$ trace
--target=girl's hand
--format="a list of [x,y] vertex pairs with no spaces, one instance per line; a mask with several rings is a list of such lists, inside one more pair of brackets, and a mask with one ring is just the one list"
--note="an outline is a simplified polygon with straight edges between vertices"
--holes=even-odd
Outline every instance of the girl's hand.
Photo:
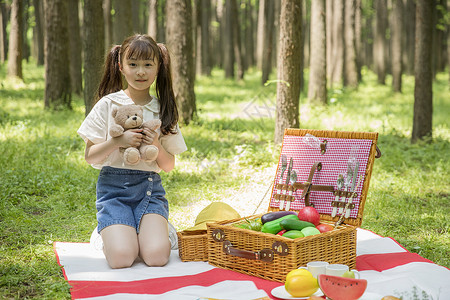
[[141,144],[143,140],[142,129],[129,129],[131,130],[126,130],[122,135],[116,138],[116,142],[118,146],[123,148],[132,147],[139,147]]
[[143,140],[142,138],[142,143],[150,145],[157,145],[159,142],[159,136],[158,132],[148,128],[144,128],[142,132]]
[[88,163],[93,164],[99,164],[103,163],[107,156],[120,147],[126,148],[131,147],[138,147],[141,145],[143,137],[142,133],[142,129],[132,129],[126,131],[121,135],[117,137],[112,138],[100,143],[95,144],[88,140],[86,145],[85,154],[85,158]]

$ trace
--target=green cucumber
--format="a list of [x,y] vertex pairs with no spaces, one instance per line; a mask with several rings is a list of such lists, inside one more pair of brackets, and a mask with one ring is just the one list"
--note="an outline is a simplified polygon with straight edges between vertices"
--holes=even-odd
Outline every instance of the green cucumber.
[[286,232],[281,236],[289,238],[294,239],[302,237],[304,237],[304,235],[301,231],[297,230],[290,230]]
[[309,227],[316,227],[312,223],[304,221],[291,219],[285,219],[280,222],[280,226],[284,229],[288,231],[292,230],[296,230],[300,231],[304,228]]
[[262,226],[261,231],[265,233],[269,233],[276,234],[283,229],[280,224],[283,220],[290,219],[295,220],[299,220],[297,215],[294,215],[290,214],[285,216],[269,222],[267,222]]

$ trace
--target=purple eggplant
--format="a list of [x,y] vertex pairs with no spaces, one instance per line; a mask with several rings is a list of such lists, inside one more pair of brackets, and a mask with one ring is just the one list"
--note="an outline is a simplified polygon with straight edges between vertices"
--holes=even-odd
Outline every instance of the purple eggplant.
[[299,213],[292,211],[278,211],[274,212],[270,212],[263,215],[262,215],[261,219],[261,223],[264,224],[267,222],[269,222],[291,214],[293,215],[297,215]]

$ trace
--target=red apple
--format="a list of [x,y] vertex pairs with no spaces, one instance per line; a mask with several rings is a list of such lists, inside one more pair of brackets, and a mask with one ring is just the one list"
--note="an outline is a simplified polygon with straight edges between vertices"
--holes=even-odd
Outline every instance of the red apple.
[[320,220],[320,215],[315,208],[314,208],[310,206],[306,206],[299,211],[298,216],[300,220],[309,222],[315,225],[316,226],[319,224]]
[[331,225],[329,224],[325,224],[323,223],[316,226],[316,228],[322,233],[330,231],[334,229],[335,228]]

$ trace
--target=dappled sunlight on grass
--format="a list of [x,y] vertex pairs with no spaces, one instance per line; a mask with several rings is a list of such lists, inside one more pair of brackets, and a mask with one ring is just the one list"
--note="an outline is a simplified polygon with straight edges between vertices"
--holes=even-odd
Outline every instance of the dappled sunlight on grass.
[[274,96],[276,92],[276,85],[272,84],[267,86],[262,85],[260,81],[260,73],[257,72],[247,73],[243,81],[236,82],[234,79],[226,78],[224,76],[223,70],[214,69],[212,72],[212,77],[201,76],[197,79],[195,88],[197,105],[199,116],[208,119],[219,118],[225,114],[229,117],[243,117],[242,109],[245,107],[245,103],[251,102],[261,95],[267,95],[272,98],[275,104],[276,98]]
[[[55,262],[50,241],[87,242],[96,224],[95,209],[95,189],[98,172],[84,161],[84,143],[76,132],[84,118],[84,102],[80,96],[73,95],[73,111],[50,111],[44,109],[44,68],[25,63],[26,74],[24,83],[5,80],[5,69],[0,67],[0,145],[2,172],[0,176],[0,218],[2,222],[0,251],[5,254],[0,260],[3,270],[19,273],[16,284],[55,285],[64,290],[64,281]],[[373,131],[379,133],[378,145],[383,155],[375,161],[362,226],[379,234],[393,237],[408,249],[445,266],[449,267],[450,235],[449,181],[450,137],[448,114],[450,103],[447,73],[438,74],[434,87],[433,139],[410,144],[414,97],[414,77],[403,76],[403,94],[392,92],[389,75],[385,86],[377,85],[375,74],[364,69],[364,78],[358,89],[352,90],[336,86],[329,90],[329,106],[316,106],[309,104],[303,90],[300,102],[300,128],[354,131]],[[189,150],[176,157],[176,168],[168,173],[161,173],[170,206],[170,220],[179,230],[191,226],[200,210],[212,201],[223,201],[234,207],[244,216],[267,211],[268,198],[281,147],[273,143],[275,123],[276,84],[262,85],[259,73],[253,70],[245,75],[245,80],[238,82],[224,78],[223,71],[215,69],[212,77],[199,77],[195,86],[198,114],[190,125],[181,127]],[[32,278],[47,278],[48,282],[38,283]],[[29,273],[30,260],[34,269]],[[8,285],[16,278],[9,277]],[[30,254],[31,249],[36,249],[35,254]]]

